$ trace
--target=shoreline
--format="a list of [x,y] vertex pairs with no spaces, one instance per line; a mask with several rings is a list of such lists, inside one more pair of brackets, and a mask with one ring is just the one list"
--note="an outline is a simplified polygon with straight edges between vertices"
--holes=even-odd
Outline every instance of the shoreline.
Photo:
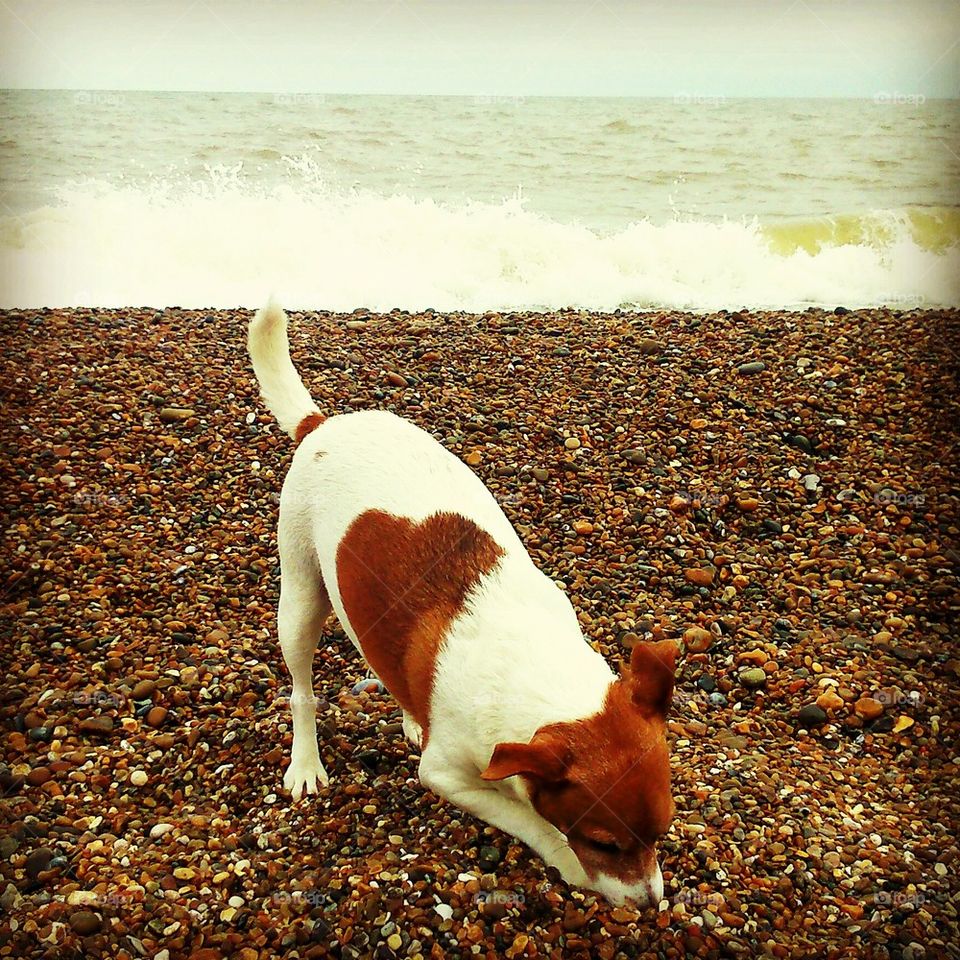
[[[361,315],[374,320],[401,317],[414,318],[443,317],[459,319],[502,317],[543,317],[549,315],[568,316],[574,314],[601,318],[623,318],[631,320],[662,316],[699,318],[730,316],[735,313],[755,317],[793,315],[833,315],[862,314],[867,315],[960,314],[960,303],[930,303],[918,296],[879,304],[847,306],[843,301],[835,304],[804,302],[775,306],[710,306],[696,307],[644,306],[625,303],[612,309],[570,305],[559,307],[531,305],[520,308],[454,309],[428,307],[418,308],[394,307],[387,309],[359,306],[349,310],[323,307],[296,307],[277,296],[277,301],[290,316],[307,315],[342,323]],[[144,322],[152,322],[156,317],[253,314],[270,298],[265,295],[260,301],[249,305],[216,306],[146,305],[130,306],[0,306],[0,320],[30,314],[52,315],[66,313],[113,315],[133,315]]]
[[0,614],[10,636],[0,775],[8,822],[0,853],[9,865],[4,905],[19,925],[0,947],[0,955],[29,955],[52,946],[95,954],[140,940],[147,956],[190,957],[208,949],[256,960],[298,947],[304,956],[334,956],[348,940],[362,956],[467,951],[584,957],[662,952],[799,954],[844,950],[879,956],[892,937],[940,956],[960,934],[947,902],[957,894],[958,774],[953,758],[960,667],[951,636],[959,608],[960,309],[736,311],[404,313],[290,311],[292,358],[324,414],[391,408],[429,430],[484,478],[540,567],[568,590],[586,636],[613,664],[649,637],[674,637],[686,647],[670,722],[678,816],[662,849],[666,906],[638,913],[569,889],[524,848],[433,797],[416,782],[416,759],[397,728],[399,711],[388,694],[350,693],[365,668],[332,620],[314,663],[322,751],[332,784],[310,803],[291,806],[280,785],[289,747],[288,682],[276,640],[276,500],[293,446],[259,402],[244,346],[249,310],[0,310],[7,378],[2,442],[10,567]]

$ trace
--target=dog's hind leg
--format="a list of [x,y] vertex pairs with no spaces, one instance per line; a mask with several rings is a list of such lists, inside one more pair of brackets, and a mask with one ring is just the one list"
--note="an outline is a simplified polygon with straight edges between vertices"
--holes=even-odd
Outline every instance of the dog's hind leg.
[[313,688],[312,663],[324,623],[331,611],[331,605],[315,556],[312,551],[282,519],[278,535],[281,569],[281,588],[278,615],[278,633],[284,660],[292,678],[291,706],[293,722],[293,741],[290,763],[284,776],[284,787],[290,791],[296,802],[304,793],[315,794],[319,784],[325,786],[328,782],[328,776],[320,760],[316,730],[316,701]]

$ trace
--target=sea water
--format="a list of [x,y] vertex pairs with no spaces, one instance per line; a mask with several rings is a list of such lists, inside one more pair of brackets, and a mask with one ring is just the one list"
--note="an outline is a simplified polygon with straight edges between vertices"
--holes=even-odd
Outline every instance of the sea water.
[[870,100],[768,100],[679,95],[668,99],[600,98],[409,97],[70,91],[0,91],[0,306],[256,306],[273,292],[290,308],[449,310],[676,308],[694,309],[890,305],[906,309],[960,304],[960,102],[889,97]]

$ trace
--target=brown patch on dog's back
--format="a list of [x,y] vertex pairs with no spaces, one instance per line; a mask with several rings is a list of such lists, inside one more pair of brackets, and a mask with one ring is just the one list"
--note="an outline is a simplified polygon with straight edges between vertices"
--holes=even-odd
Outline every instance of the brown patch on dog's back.
[[298,446],[305,437],[324,422],[326,418],[322,415],[318,413],[311,413],[301,420],[296,429],[294,437],[295,442]]
[[336,558],[337,581],[346,617],[355,631],[367,661],[399,703],[422,726],[426,742],[435,659],[451,622],[462,612],[469,592],[496,564],[504,552],[488,534],[471,521],[455,513],[437,513],[418,523],[376,509],[361,514],[351,525],[339,545]]

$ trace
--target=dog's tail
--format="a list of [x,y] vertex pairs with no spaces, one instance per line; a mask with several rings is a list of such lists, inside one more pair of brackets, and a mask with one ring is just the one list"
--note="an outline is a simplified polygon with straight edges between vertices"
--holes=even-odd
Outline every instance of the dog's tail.
[[283,309],[271,299],[253,318],[248,329],[248,349],[264,401],[283,429],[298,442],[325,420],[297,372],[290,358],[287,331],[288,318]]

